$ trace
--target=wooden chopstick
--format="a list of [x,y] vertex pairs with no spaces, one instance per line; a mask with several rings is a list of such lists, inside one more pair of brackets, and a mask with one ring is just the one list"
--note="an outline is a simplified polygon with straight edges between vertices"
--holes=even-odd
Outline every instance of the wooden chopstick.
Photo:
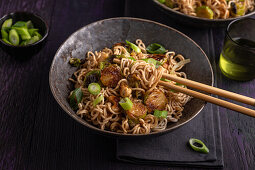
[[194,97],[197,98],[201,99],[208,102],[221,106],[235,111],[245,114],[252,117],[255,117],[255,110],[254,110],[232,103],[216,98],[202,93],[185,88],[175,85],[172,84],[168,82],[160,81],[159,84],[160,85],[168,88],[171,89],[181,92]]
[[187,86],[190,87],[200,90],[213,94],[227,98],[240,102],[254,106],[255,106],[255,99],[245,96],[232,92],[221,89],[211,86],[197,82],[187,79],[183,78],[168,74],[163,73],[162,77],[166,79],[168,79],[179,83]]

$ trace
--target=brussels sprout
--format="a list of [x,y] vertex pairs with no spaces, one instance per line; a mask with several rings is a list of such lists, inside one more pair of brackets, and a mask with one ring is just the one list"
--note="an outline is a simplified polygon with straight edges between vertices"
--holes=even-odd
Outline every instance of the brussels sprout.
[[212,10],[207,6],[199,6],[201,7],[197,7],[196,10],[197,17],[205,18],[212,19],[213,19],[214,14]]

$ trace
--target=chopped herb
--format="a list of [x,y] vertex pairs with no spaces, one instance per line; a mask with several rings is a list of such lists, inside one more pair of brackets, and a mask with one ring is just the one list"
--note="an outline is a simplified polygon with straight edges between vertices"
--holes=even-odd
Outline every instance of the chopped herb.
[[147,52],[151,53],[152,54],[163,54],[167,51],[166,50],[162,45],[156,43],[152,43],[154,44],[151,44],[146,48]]
[[154,64],[157,69],[161,64],[160,62],[152,58],[147,58],[145,59],[141,59],[144,61],[148,63],[150,63]]
[[102,94],[96,98],[93,102],[93,105],[94,107],[101,102],[104,98],[104,96]]
[[140,53],[141,51],[141,49],[136,45],[126,40],[126,44],[130,46],[135,52]]
[[154,111],[154,116],[155,116],[159,118],[166,118],[168,113],[168,111],[164,110],[163,111],[155,110]]

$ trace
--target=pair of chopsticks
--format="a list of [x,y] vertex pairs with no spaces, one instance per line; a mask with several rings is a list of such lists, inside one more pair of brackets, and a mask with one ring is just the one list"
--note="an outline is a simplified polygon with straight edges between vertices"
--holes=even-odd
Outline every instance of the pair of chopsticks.
[[[164,73],[162,76],[164,78],[187,86],[196,89],[209,93],[213,94],[227,98],[243,103],[250,105],[255,106],[255,99],[235,93],[221,89],[211,86],[194,81],[187,79]],[[250,109],[227,101],[223,100],[195,91],[178,86],[167,82],[161,81],[160,80],[159,85],[160,85],[186,94],[203,100],[223,107],[242,113],[252,117],[255,117],[255,110]]]
[[[163,78],[182,84],[192,88],[200,90],[208,93],[213,94],[227,98],[243,103],[250,105],[255,106],[255,99],[235,93],[221,89],[211,86],[194,81],[187,79],[168,74],[163,73],[162,78]],[[232,110],[245,114],[252,117],[255,117],[255,110],[250,109],[230,102],[223,100],[195,91],[175,85],[171,83],[163,81],[159,81],[159,85],[163,86],[170,89],[175,90],[200,99]],[[118,64],[120,64],[120,60],[116,59],[112,60]]]

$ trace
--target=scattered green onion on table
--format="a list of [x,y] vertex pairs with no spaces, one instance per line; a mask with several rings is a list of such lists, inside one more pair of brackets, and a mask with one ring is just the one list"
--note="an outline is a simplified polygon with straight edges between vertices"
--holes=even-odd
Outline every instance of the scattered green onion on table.
[[209,149],[207,147],[201,140],[193,138],[190,138],[189,141],[189,143],[192,149],[195,151],[207,154],[208,152],[209,154]]
[[38,41],[43,38],[39,32],[39,29],[35,28],[34,28],[33,24],[30,20],[26,22],[24,21],[17,21],[17,22],[13,24],[13,20],[11,19],[6,19],[2,25],[1,30],[1,38],[5,43],[16,46],[23,46],[27,45],[32,44]]

